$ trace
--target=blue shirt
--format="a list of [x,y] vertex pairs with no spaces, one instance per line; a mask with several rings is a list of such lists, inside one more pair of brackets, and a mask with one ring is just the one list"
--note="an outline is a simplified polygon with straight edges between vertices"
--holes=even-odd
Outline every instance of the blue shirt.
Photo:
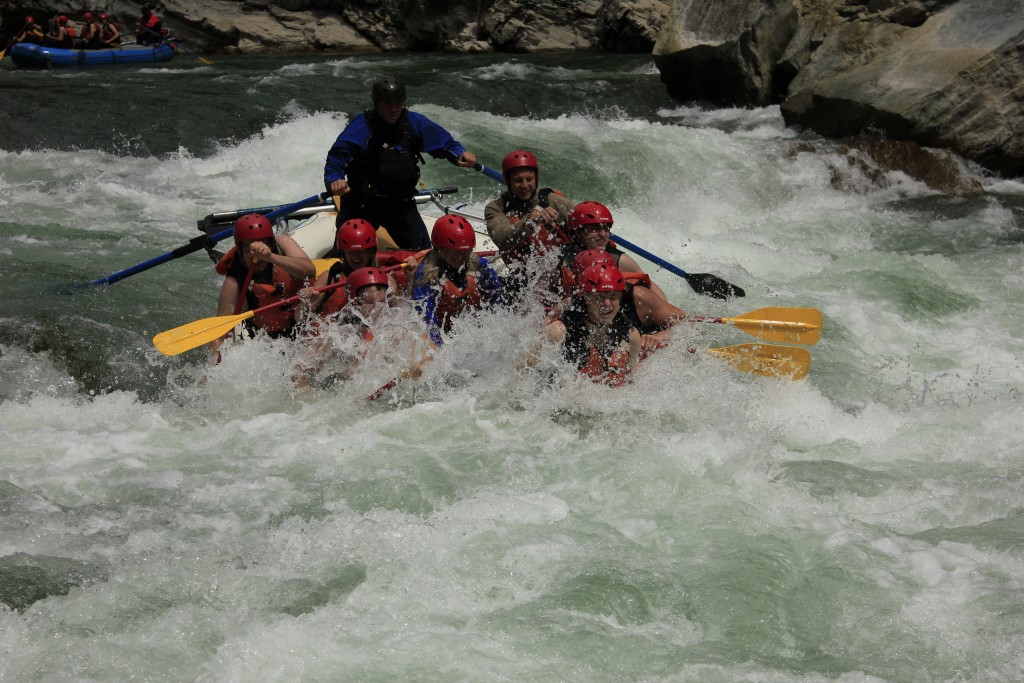
[[[373,131],[365,112],[358,115],[348,124],[335,141],[327,156],[324,172],[325,187],[329,190],[334,181],[346,179],[346,171],[352,160],[365,154]],[[446,158],[454,164],[466,150],[448,131],[425,116],[408,110],[404,110],[408,117],[412,138],[418,146],[418,151],[439,159]]]

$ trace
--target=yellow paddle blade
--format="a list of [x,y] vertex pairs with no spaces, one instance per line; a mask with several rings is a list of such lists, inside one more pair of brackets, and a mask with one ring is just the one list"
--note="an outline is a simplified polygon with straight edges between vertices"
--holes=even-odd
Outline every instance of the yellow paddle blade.
[[758,309],[749,313],[731,318],[722,318],[723,323],[730,324],[762,340],[773,342],[783,342],[812,345],[820,340],[823,318],[821,312],[813,308],[779,307],[767,307]]
[[198,320],[158,334],[153,338],[153,342],[158,351],[169,356],[177,355],[220,338],[229,332],[239,323],[253,316],[254,311],[249,311],[236,315],[211,317]]
[[316,269],[316,277],[318,277],[322,274],[327,271],[335,264],[341,262],[341,259],[337,258],[331,258],[327,259],[313,259],[312,261]]
[[798,380],[804,378],[809,372],[811,361],[810,353],[804,348],[786,346],[753,344],[742,344],[728,347],[708,349],[708,354],[722,359],[737,370],[763,376]]

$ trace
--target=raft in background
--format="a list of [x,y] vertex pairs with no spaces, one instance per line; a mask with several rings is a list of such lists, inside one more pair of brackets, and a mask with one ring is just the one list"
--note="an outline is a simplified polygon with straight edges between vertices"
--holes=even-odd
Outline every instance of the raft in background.
[[152,46],[138,45],[126,45],[119,48],[92,50],[79,50],[37,45],[30,43],[18,43],[11,47],[9,54],[15,65],[21,68],[73,68],[99,66],[148,64],[170,61],[176,54],[174,49],[169,43],[160,43]]

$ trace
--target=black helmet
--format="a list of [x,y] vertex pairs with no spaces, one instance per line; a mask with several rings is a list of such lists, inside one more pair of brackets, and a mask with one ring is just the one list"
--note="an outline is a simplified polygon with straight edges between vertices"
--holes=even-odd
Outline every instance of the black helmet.
[[404,82],[397,78],[389,76],[385,76],[375,82],[372,89],[372,99],[374,103],[383,102],[390,104],[404,103],[406,100],[406,91]]

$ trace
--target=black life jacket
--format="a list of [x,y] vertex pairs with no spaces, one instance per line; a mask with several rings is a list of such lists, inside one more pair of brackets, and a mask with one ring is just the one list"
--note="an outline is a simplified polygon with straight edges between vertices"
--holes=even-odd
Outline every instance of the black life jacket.
[[[574,365],[581,370],[592,361],[591,350],[587,345],[588,321],[587,313],[574,306],[562,314],[560,319],[566,329],[566,335],[564,340],[563,355],[566,361]],[[606,361],[617,351],[628,346],[629,334],[633,327],[620,310],[609,326],[605,341],[604,347],[595,351]]]
[[395,201],[409,201],[415,193],[420,176],[419,164],[425,163],[412,133],[407,110],[403,111],[398,121],[393,125],[388,125],[382,121],[374,109],[364,113],[372,132],[365,153],[358,163],[350,164],[349,179],[355,190],[374,203],[385,203]]

